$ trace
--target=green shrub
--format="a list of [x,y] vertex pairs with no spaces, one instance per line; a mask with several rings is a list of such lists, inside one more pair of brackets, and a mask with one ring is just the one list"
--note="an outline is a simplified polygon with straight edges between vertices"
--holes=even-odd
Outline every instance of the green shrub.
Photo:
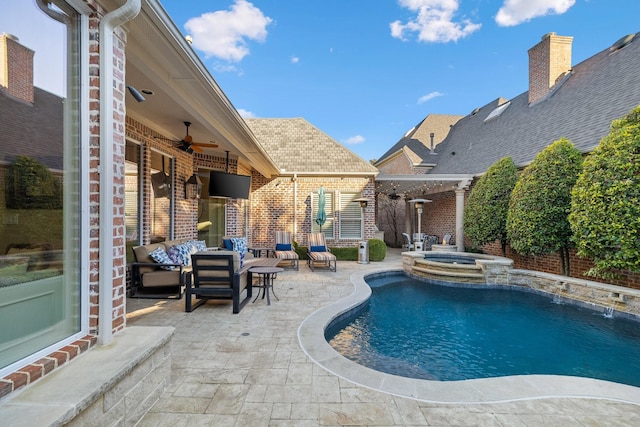
[[562,263],[562,274],[568,275],[570,271],[568,250],[572,242],[572,231],[568,220],[571,204],[571,191],[582,168],[582,155],[569,140],[562,138],[541,151],[530,165],[526,167],[520,176],[511,196],[507,218],[507,231],[510,244],[515,251],[524,255],[541,255],[559,252]]
[[510,195],[517,181],[517,169],[511,157],[504,157],[493,164],[479,180],[470,193],[464,212],[464,228],[466,237],[472,242],[474,246],[479,246],[499,240],[502,246],[503,255],[505,254],[507,240],[506,221]]
[[594,262],[594,267],[586,273],[589,277],[614,278],[620,270],[640,271],[640,180],[640,107],[637,107],[626,116],[613,122],[609,133],[584,161],[583,169],[573,189],[569,219],[573,233],[578,255],[587,257]]
[[[386,245],[382,240],[376,239],[371,239],[369,242],[369,251],[370,261],[382,261],[386,256]],[[344,261],[357,261],[358,259],[359,245],[354,247],[338,248],[331,247],[330,251],[336,256],[337,260]],[[307,260],[307,247],[303,246],[298,246],[296,242],[294,242],[294,248],[299,256],[300,260]]]
[[377,239],[370,239],[369,242],[369,253],[370,261],[383,261],[386,256],[387,247],[383,240]]

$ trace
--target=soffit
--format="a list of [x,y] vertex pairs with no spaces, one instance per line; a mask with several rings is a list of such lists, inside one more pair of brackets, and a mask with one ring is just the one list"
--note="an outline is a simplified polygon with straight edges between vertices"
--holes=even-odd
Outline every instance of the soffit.
[[153,91],[153,95],[145,96],[147,101],[137,102],[126,92],[126,106],[128,115],[173,140],[181,140],[185,134],[184,120],[192,123],[189,132],[195,142],[214,142],[220,146],[216,148],[202,147],[206,155],[225,156],[225,150],[242,165],[252,167],[268,178],[278,173],[277,167],[247,126],[234,107],[159,3],[152,0],[144,0],[139,15],[127,24],[126,83],[140,90],[145,89]]

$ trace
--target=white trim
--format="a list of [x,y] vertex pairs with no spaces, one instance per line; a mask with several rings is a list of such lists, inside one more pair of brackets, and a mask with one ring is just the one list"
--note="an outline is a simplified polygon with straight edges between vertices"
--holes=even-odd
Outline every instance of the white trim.
[[133,18],[139,13],[141,6],[141,0],[128,0],[125,4],[109,13],[102,18],[99,28],[100,52],[100,162],[99,170],[100,176],[100,213],[99,278],[98,344],[105,345],[113,342],[113,298],[112,294],[113,282],[113,255],[114,250],[113,237],[113,221],[114,173],[112,164],[114,155],[113,144],[114,121],[113,116],[113,80],[114,76],[113,63],[113,45],[114,29]]

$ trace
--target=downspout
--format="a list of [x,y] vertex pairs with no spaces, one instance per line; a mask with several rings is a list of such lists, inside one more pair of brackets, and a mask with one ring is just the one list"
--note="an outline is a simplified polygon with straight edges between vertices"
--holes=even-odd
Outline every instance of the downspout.
[[294,195],[293,193],[294,199],[293,205],[294,207],[294,218],[293,223],[294,221],[293,228],[294,226],[293,233],[294,238],[297,242],[297,188],[297,175],[298,174],[294,173],[293,178],[293,187]]
[[100,163],[98,170],[100,177],[100,196],[99,285],[98,345],[108,345],[113,339],[112,313],[113,309],[113,262],[114,254],[113,235],[114,225],[113,221],[114,175],[113,156],[114,158],[113,141],[114,130],[113,105],[114,101],[113,92],[113,81],[114,77],[113,62],[113,33],[114,29],[137,16],[141,8],[141,0],[127,0],[123,6],[106,14],[102,19],[99,27],[100,59]]

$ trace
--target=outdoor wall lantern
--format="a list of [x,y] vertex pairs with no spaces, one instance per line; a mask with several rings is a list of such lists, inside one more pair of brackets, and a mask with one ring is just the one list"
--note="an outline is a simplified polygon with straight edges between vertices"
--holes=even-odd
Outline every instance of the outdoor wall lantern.
[[368,203],[369,200],[365,198],[356,198],[358,199],[354,199],[353,202],[358,202],[361,208],[363,209],[367,207]]
[[197,174],[193,174],[189,179],[185,181],[185,199],[195,199],[199,198],[202,190],[202,182]]

